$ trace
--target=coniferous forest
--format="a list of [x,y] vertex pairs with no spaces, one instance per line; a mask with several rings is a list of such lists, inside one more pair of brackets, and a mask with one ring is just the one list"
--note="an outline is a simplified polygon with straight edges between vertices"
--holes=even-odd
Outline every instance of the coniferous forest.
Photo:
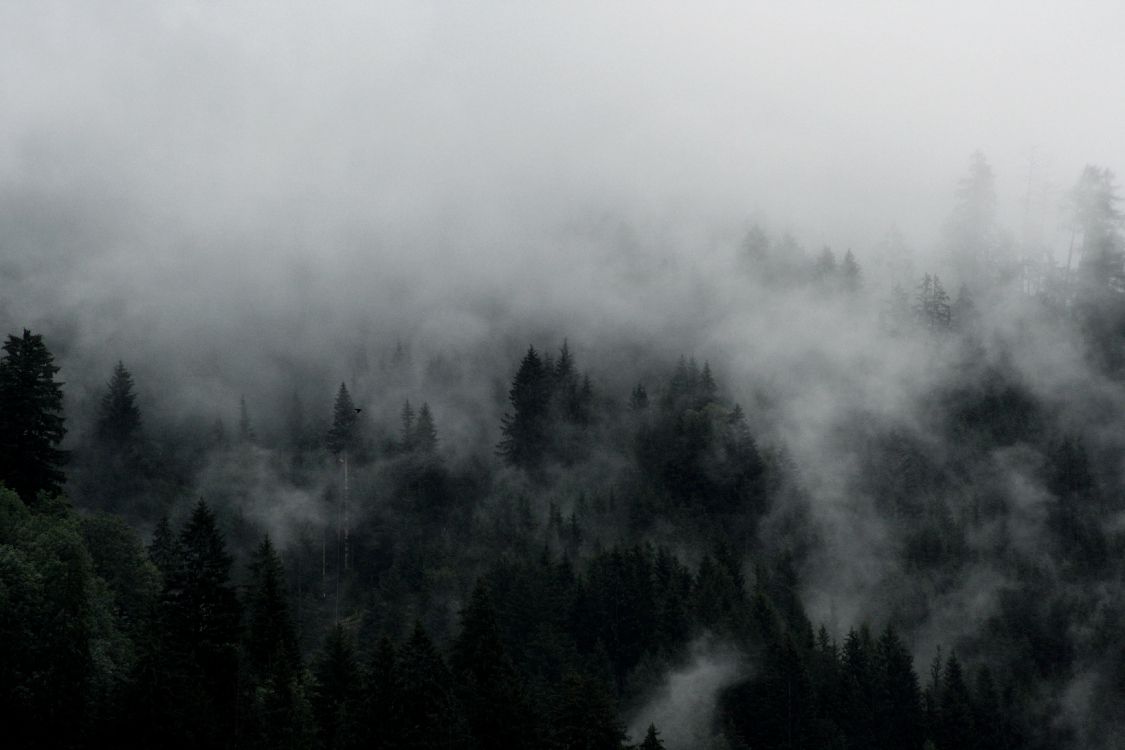
[[[30,94],[14,96],[20,127],[1,125],[0,218],[0,699],[6,748],[158,748],[726,750],[1103,750],[1125,743],[1125,221],[1112,169],[1083,164],[1050,184],[1042,161],[1007,176],[980,149],[951,156],[938,207],[899,230],[892,198],[855,224],[826,203],[787,215],[764,197],[712,212],[686,208],[680,197],[642,211],[519,140],[553,131],[567,93],[530,94],[553,124],[541,130],[483,126],[456,90],[502,95],[476,80],[525,76],[497,60],[543,60],[527,51],[455,48],[407,63],[409,41],[371,51],[335,16],[320,39],[312,16],[243,18],[233,10],[173,3],[143,38],[122,8],[34,17],[0,8],[0,17],[62,44],[75,23],[124,47],[70,50],[102,88],[105,110],[151,117],[71,126]],[[460,114],[482,143],[453,149],[465,172],[439,175],[443,152],[418,150],[408,168],[388,156],[395,143],[438,143],[438,124],[365,108],[393,91],[404,106]],[[535,192],[508,159],[552,167],[566,190]],[[60,75],[14,36],[15,56],[51,82]],[[466,208],[416,175],[483,197]],[[448,56],[479,63],[467,82],[441,67]],[[684,191],[727,207],[683,166]],[[394,77],[348,78],[361,58]],[[459,80],[443,93],[397,82],[410,81]],[[330,126],[321,96],[336,117],[387,130]],[[377,173],[400,192],[369,193]],[[401,8],[397,23],[436,29]],[[59,111],[95,111],[79,95]]]

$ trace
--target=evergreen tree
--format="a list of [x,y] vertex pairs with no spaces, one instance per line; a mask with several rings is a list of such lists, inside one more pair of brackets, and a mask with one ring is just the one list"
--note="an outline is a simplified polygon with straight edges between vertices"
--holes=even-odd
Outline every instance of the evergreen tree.
[[402,744],[402,718],[401,713],[402,691],[397,654],[393,643],[384,635],[377,643],[365,675],[363,699],[363,734],[368,748],[375,750],[397,748]]
[[295,634],[289,612],[285,587],[285,571],[281,560],[267,534],[255,551],[249,565],[250,583],[248,590],[248,603],[247,654],[251,668],[260,676],[272,675],[276,673],[289,677],[296,668],[298,659]]
[[664,743],[659,737],[659,733],[654,724],[650,723],[643,741],[638,747],[638,750],[659,750],[665,747]]
[[978,151],[971,154],[968,175],[958,185],[954,210],[946,226],[946,240],[956,278],[972,286],[977,285],[980,292],[994,278],[998,268],[999,233],[996,223],[996,209],[997,203],[994,174],[983,153]]
[[328,431],[326,439],[326,445],[333,454],[354,450],[357,446],[358,430],[358,414],[345,383],[341,383],[334,403],[332,424]]
[[846,292],[850,294],[858,293],[862,287],[862,279],[861,270],[853,252],[849,249],[845,254],[840,269],[842,276],[843,287]]
[[165,581],[163,609],[164,632],[178,664],[182,665],[181,677],[189,680],[192,673],[198,674],[198,683],[185,685],[189,689],[202,691],[202,703],[188,709],[187,723],[198,723],[204,717],[190,715],[190,711],[202,711],[207,718],[200,728],[220,737],[233,733],[237,690],[238,646],[240,639],[240,606],[230,579],[231,557],[227,554],[223,537],[207,504],[200,499],[178,539],[179,559]]
[[604,683],[594,678],[573,671],[564,676],[552,704],[553,711],[550,717],[549,748],[582,748],[586,750],[621,750],[625,735],[618,722],[612,698]]
[[157,524],[147,551],[149,558],[166,581],[174,571],[181,555],[178,541],[167,516],[163,516]]
[[239,408],[239,441],[242,443],[253,443],[256,439],[256,434],[252,425],[244,396],[240,397]]
[[634,388],[631,394],[630,401],[630,408],[635,412],[639,412],[645,410],[648,406],[648,394],[643,384],[638,383]]
[[834,254],[830,248],[825,246],[817,258],[814,269],[814,277],[819,281],[825,283],[834,281],[837,273],[837,262]]
[[428,403],[424,402],[420,408],[414,429],[413,438],[413,444],[416,450],[426,454],[431,454],[435,452],[438,440],[433,418]]
[[946,663],[942,678],[939,703],[940,718],[938,728],[938,747],[952,749],[972,747],[973,737],[973,711],[969,691],[965,681],[960,663],[955,654],[951,653]]
[[461,632],[453,646],[452,667],[461,686],[467,721],[478,748],[516,748],[531,745],[529,716],[523,704],[523,693],[518,676],[504,649],[490,594],[485,584],[478,583],[461,615],[462,625]]
[[326,750],[342,750],[358,747],[360,734],[361,681],[351,644],[341,625],[337,624],[330,632],[315,670],[316,685],[313,697],[313,706],[317,721],[321,745]]
[[59,494],[65,476],[61,469],[66,455],[57,447],[66,433],[62,413],[62,384],[54,380],[58,369],[40,334],[35,336],[25,329],[22,336],[10,335],[3,347],[4,355],[0,362],[0,481],[18,493],[26,503],[35,503],[38,493]]
[[115,367],[105,393],[101,399],[95,425],[95,435],[105,444],[112,447],[119,448],[137,439],[140,435],[141,423],[141,415],[135,401],[133,377],[120,360]]
[[413,632],[401,650],[399,662],[401,683],[403,744],[409,747],[426,748],[464,747],[466,730],[463,725],[449,670],[420,622],[416,622]]
[[543,458],[547,447],[548,411],[550,403],[549,379],[542,362],[534,347],[530,347],[522,361],[509,391],[509,401],[513,410],[502,419],[502,439],[498,447],[499,454],[510,464],[527,469],[535,468]]
[[400,441],[400,445],[403,451],[409,452],[414,449],[415,431],[415,414],[409,400],[405,400],[400,415],[400,420],[401,426],[400,433],[401,437]]

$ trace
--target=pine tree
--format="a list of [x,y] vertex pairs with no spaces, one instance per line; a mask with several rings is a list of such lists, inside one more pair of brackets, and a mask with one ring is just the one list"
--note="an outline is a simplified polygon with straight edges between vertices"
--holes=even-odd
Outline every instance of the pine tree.
[[638,747],[638,750],[659,750],[665,747],[664,743],[659,737],[659,733],[654,724],[650,723],[643,741]]
[[829,282],[834,280],[837,272],[837,263],[834,254],[830,248],[826,246],[822,250],[816,261],[814,271],[814,275],[817,280],[823,282]]
[[317,721],[322,747],[326,750],[341,750],[357,747],[360,734],[361,681],[351,643],[341,625],[337,624],[330,632],[315,670],[316,685],[313,697],[313,706]]
[[335,454],[355,450],[358,434],[358,415],[345,383],[341,383],[333,408],[333,422],[327,433],[326,444],[329,450]]
[[10,335],[3,347],[4,355],[0,362],[0,481],[18,493],[25,503],[34,503],[38,493],[59,494],[65,477],[61,468],[66,456],[57,447],[66,433],[62,411],[62,384],[55,381],[54,376],[59,370],[44,343],[41,335],[33,335],[26,328],[21,336]]
[[288,608],[283,563],[267,534],[254,553],[249,566],[250,584],[248,591],[248,623],[246,649],[251,667],[261,676],[276,674],[290,675],[297,665],[296,639]]
[[95,427],[95,434],[104,444],[117,448],[124,446],[137,439],[141,429],[141,415],[133,392],[134,384],[132,376],[120,360],[114,369],[106,391],[100,402]]
[[850,294],[858,293],[862,287],[862,279],[861,270],[853,252],[849,249],[845,254],[840,268],[842,275],[843,286],[844,290]]
[[490,593],[484,583],[477,583],[469,602],[461,613],[462,629],[453,647],[452,666],[460,685],[468,723],[478,747],[517,748],[530,744],[529,729],[529,715],[523,703],[523,692],[516,672],[505,652]]
[[509,464],[526,469],[535,468],[543,458],[547,444],[547,425],[550,400],[549,381],[541,359],[533,346],[522,360],[509,392],[509,401],[513,410],[502,419],[502,439],[498,447],[498,452]]
[[[198,684],[183,685],[184,689],[201,690],[205,701],[188,709],[187,723],[205,721],[201,728],[217,737],[229,736],[233,732],[238,688],[238,647],[240,640],[240,606],[230,579],[231,559],[213,513],[201,499],[178,537],[179,559],[166,579],[163,596],[164,630],[172,651],[183,666],[182,676],[198,673]],[[205,716],[192,716],[191,712],[203,712]]]
[[433,418],[428,403],[423,402],[418,414],[413,433],[413,444],[416,450],[426,454],[431,454],[435,452],[438,440]]
[[401,703],[404,740],[405,746],[423,748],[462,747],[465,733],[449,670],[420,622],[416,622],[413,632],[400,651]]
[[415,431],[415,414],[409,400],[405,400],[400,415],[401,428],[400,433],[401,437],[400,441],[400,445],[403,451],[408,452],[414,449]]
[[149,558],[166,581],[173,572],[181,556],[178,540],[170,524],[167,516],[163,516],[158,523],[153,533],[152,539],[147,549]]

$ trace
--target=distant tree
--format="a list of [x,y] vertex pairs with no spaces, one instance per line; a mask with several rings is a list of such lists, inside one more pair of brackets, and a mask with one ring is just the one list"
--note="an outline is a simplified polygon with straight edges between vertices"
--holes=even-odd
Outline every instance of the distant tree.
[[141,430],[141,416],[133,390],[134,384],[132,376],[120,360],[115,367],[105,393],[101,399],[95,425],[95,434],[104,444],[117,448],[128,444],[138,438]]
[[547,445],[548,413],[550,402],[550,384],[542,361],[533,347],[529,347],[513,380],[509,395],[512,411],[503,417],[501,431],[503,436],[497,451],[509,464],[527,469],[535,468],[543,458]]
[[181,555],[178,541],[167,516],[163,516],[158,523],[153,533],[152,539],[147,550],[148,556],[157,569],[166,580],[173,573]]
[[0,362],[0,481],[18,493],[25,502],[34,503],[39,493],[57,494],[61,492],[64,475],[61,469],[66,455],[57,447],[66,433],[62,411],[62,385],[53,378],[59,370],[44,343],[41,335],[33,335],[26,328],[21,336],[10,335],[3,347],[4,355]]
[[333,420],[326,437],[326,445],[332,453],[337,454],[355,449],[357,442],[358,415],[345,383],[341,383],[333,408]]
[[947,330],[950,326],[952,321],[952,314],[949,297],[941,283],[939,277],[927,273],[917,287],[914,306],[914,315],[923,327],[931,331]]
[[256,439],[256,434],[252,425],[244,396],[240,397],[239,408],[239,441],[243,443],[253,443]]
[[638,750],[659,750],[665,747],[663,741],[659,737],[659,733],[654,724],[650,723],[644,739],[638,747]]
[[436,429],[430,408],[427,403],[423,402],[418,414],[413,433],[413,444],[415,449],[426,454],[431,454],[436,450],[438,439]]
[[414,448],[415,432],[415,412],[408,399],[403,404],[400,414],[400,445],[403,450],[409,452]]
[[973,287],[975,292],[983,292],[996,277],[999,259],[1000,236],[996,220],[997,201],[994,174],[983,152],[977,151],[970,156],[968,175],[958,183],[954,208],[945,228],[945,238],[956,279]]
[[862,276],[860,267],[853,252],[849,248],[846,252],[840,268],[842,277],[843,289],[850,294],[856,294],[862,287]]
[[814,270],[814,276],[818,281],[825,282],[829,282],[834,281],[838,270],[837,263],[835,256],[831,249],[827,246],[822,249],[815,263]]
[[648,394],[643,384],[638,383],[634,388],[631,394],[630,401],[630,407],[633,411],[637,412],[645,410],[648,406]]

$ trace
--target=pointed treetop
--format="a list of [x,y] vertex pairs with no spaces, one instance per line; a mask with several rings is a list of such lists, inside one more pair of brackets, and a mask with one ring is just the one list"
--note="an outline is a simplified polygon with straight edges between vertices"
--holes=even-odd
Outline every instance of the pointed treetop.
[[135,402],[133,377],[120,360],[116,365],[100,402],[95,429],[97,436],[104,441],[119,445],[138,437],[141,425],[141,414]]
[[345,383],[342,382],[338,390],[333,410],[333,421],[326,438],[326,445],[332,453],[338,453],[355,448],[357,437],[358,416]]
[[413,447],[425,453],[431,453],[436,450],[438,439],[434,422],[430,408],[427,403],[423,402],[418,414],[413,434]]

